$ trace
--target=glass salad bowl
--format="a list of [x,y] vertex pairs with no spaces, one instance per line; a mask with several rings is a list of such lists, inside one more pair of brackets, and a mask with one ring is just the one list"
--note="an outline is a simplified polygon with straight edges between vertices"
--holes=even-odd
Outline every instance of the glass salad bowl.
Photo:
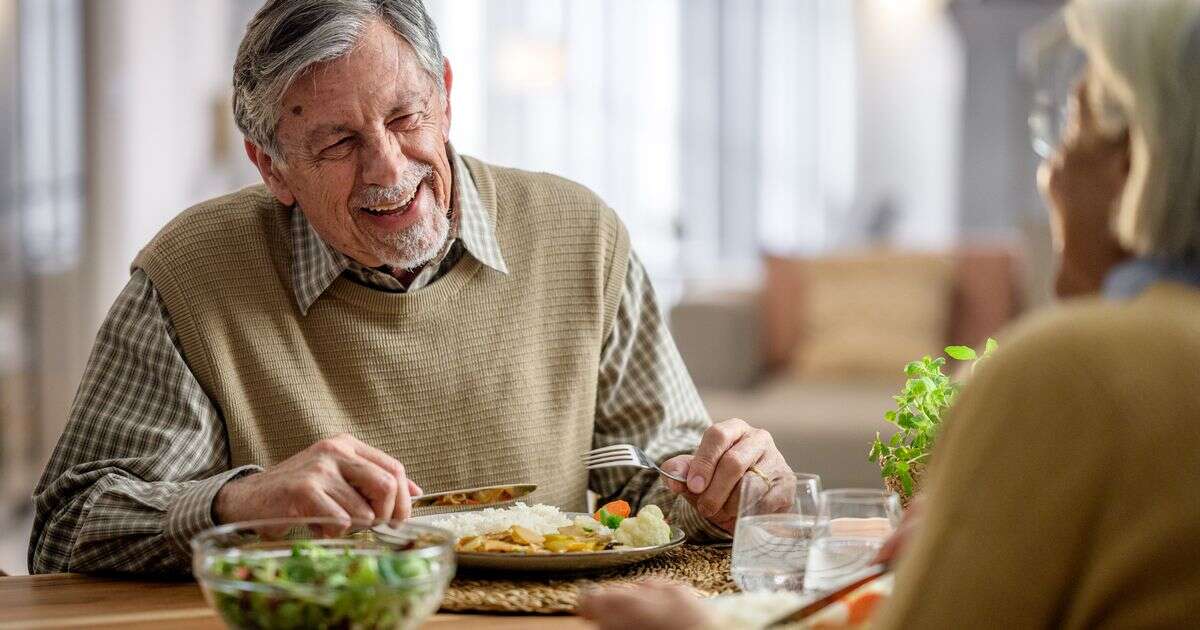
[[194,574],[206,598],[228,626],[235,629],[304,628],[403,629],[416,628],[438,609],[446,588],[455,571],[454,539],[449,532],[431,526],[408,522],[385,522],[388,534],[382,537],[372,531],[382,523],[309,518],[255,521],[227,524],[201,532],[191,541]]

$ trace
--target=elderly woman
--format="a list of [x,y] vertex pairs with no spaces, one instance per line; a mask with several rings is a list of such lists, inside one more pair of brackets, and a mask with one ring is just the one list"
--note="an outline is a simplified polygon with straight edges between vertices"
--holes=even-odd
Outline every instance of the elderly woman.
[[[1006,336],[1002,349],[979,368],[957,402],[937,452],[921,525],[901,552],[894,595],[873,624],[886,628],[965,627],[1200,627],[1200,116],[1200,3],[1195,0],[1075,0],[1065,10],[1072,38],[1088,57],[1088,70],[1074,98],[1071,119],[1056,155],[1042,165],[1039,180],[1051,207],[1056,247],[1061,259],[1056,285],[1059,294],[1079,298],[1024,322]],[[584,602],[583,611],[604,610],[604,627],[666,627],[702,623],[704,611],[695,602],[657,590],[600,593]],[[638,606],[657,596],[661,606]]]

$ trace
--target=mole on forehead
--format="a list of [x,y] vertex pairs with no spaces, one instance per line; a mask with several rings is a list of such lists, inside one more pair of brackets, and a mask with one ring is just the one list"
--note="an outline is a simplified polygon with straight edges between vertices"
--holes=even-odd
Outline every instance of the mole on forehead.
[[302,106],[298,105],[297,105],[291,109],[293,115],[298,116],[302,115],[303,110]]

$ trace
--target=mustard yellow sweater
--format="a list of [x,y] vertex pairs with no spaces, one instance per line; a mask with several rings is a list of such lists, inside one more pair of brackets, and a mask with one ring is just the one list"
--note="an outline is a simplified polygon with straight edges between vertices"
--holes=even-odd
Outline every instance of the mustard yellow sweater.
[[883,628],[1200,628],[1200,291],[1181,285],[1159,283],[1131,302],[1083,301],[1031,319],[1004,338],[1000,352],[979,367],[957,402],[935,457],[923,527],[898,567],[895,597],[880,615]]

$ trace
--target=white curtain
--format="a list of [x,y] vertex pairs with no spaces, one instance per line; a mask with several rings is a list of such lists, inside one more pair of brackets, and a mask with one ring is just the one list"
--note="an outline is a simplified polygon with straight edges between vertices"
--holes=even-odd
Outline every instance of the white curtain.
[[940,247],[957,233],[957,157],[962,61],[954,29],[939,2],[909,0],[428,0],[455,72],[453,138],[459,149],[498,162],[561,174],[595,189],[627,221],[637,249],[661,285],[683,278],[752,275],[762,251],[818,253],[887,238],[905,246]]
[[668,270],[677,259],[678,249],[673,226],[679,211],[680,130],[678,126],[681,0],[609,0],[594,2],[563,0],[431,0],[427,6],[438,24],[445,53],[454,70],[452,140],[458,149],[495,162],[559,174],[591,187],[624,218],[638,251],[651,269]]

